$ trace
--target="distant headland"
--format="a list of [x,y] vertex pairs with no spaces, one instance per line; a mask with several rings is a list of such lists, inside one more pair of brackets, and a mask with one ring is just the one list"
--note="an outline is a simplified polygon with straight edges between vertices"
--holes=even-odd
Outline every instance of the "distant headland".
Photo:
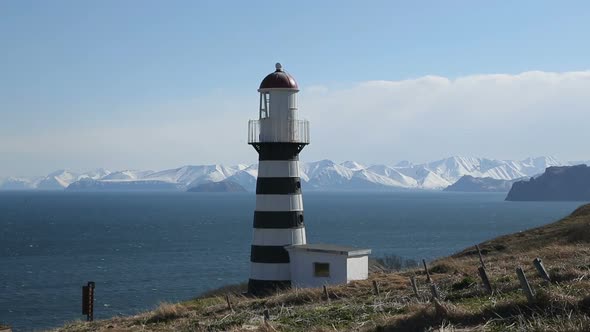
[[527,181],[521,181],[514,183],[506,199],[508,201],[590,201],[590,167],[583,165],[578,165],[574,166],[549,167],[541,176],[534,177]]

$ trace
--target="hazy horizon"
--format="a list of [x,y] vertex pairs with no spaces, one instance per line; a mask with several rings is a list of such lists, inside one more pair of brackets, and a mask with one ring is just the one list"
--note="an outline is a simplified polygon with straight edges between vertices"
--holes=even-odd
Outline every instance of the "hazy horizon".
[[[421,165],[439,161],[452,158],[474,158],[505,161],[523,161],[529,158],[535,159],[538,158],[555,158],[557,161],[565,163],[590,163],[590,158],[573,160],[566,160],[549,155],[539,156],[526,156],[522,158],[513,159],[503,158],[496,158],[485,156],[475,156],[455,155],[421,161],[414,161],[405,159],[392,162],[391,163],[377,162],[368,163],[360,160],[349,159],[343,160],[336,160],[328,158],[324,158],[311,160],[299,159],[302,164],[315,163],[327,160],[341,165],[347,162],[355,162],[367,167],[378,165],[395,166],[400,163],[404,163],[408,162],[413,165]],[[84,169],[79,169],[68,167],[50,170],[44,173],[36,174],[12,174],[4,175],[0,174],[0,180],[12,177],[15,178],[22,178],[43,177],[55,172],[66,171],[81,174],[98,170],[106,170],[110,172],[128,171],[151,171],[156,172],[175,169],[187,166],[196,166],[219,165],[230,167],[241,165],[251,166],[257,164],[257,160],[249,162],[227,163],[201,163],[197,162],[156,169],[146,168],[111,168],[98,166]]]

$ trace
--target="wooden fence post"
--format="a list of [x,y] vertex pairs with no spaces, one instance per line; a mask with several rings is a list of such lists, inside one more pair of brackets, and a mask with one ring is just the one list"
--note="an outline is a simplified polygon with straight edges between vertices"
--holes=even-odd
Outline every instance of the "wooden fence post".
[[534,265],[538,272],[539,276],[549,282],[551,282],[551,279],[545,268],[541,259],[539,258],[535,258],[533,262]]
[[427,278],[427,280],[430,285],[431,292],[434,299],[440,299],[439,293],[437,288],[435,284],[432,280],[426,263],[424,259],[422,260],[425,271]]
[[327,286],[325,285],[323,285],[323,289],[324,295],[327,301],[329,301],[330,300]]
[[422,259],[423,264],[427,279],[427,280],[430,284],[432,282],[428,268],[426,263],[424,259]]
[[415,276],[411,276],[410,280],[415,296],[420,300],[421,298],[419,294],[417,285]]
[[376,280],[372,280],[374,281],[372,282],[375,295],[379,296],[380,295],[380,291],[379,286]]
[[439,293],[436,284],[432,283],[430,285],[431,291],[433,298],[437,300],[440,299]]
[[484,286],[484,287],[489,294],[493,294],[493,289],[491,285],[491,283],[488,277],[485,264],[483,258],[479,245],[475,245],[476,250],[477,250],[480,263],[481,266],[478,268],[478,272]]
[[228,309],[233,312],[234,311],[233,308],[232,304],[230,300],[229,294],[225,294],[225,298],[227,303]]
[[264,323],[267,323],[270,319],[270,314],[268,309],[264,309],[263,314]]
[[533,303],[535,300],[535,296],[534,292],[529,283],[526,277],[522,268],[517,266],[516,270],[520,283],[521,287],[525,293],[529,302],[529,303]]
[[478,270],[479,274],[485,289],[486,289],[489,294],[493,294],[493,290],[486,271],[484,267],[479,267]]
[[475,245],[475,246],[477,250],[481,266],[485,269],[485,265],[483,259],[481,251],[478,245]]

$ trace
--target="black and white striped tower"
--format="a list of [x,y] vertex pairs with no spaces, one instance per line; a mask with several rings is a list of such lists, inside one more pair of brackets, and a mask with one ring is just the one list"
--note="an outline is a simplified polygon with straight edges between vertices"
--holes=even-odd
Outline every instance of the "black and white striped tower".
[[253,226],[253,240],[251,248],[251,266],[248,290],[252,295],[263,295],[279,289],[289,287],[291,283],[289,254],[284,247],[289,245],[306,244],[306,238],[304,224],[302,195],[298,161],[300,152],[309,142],[309,126],[307,120],[298,120],[297,98],[298,86],[295,80],[277,62],[275,71],[264,78],[259,87],[260,99],[259,120],[249,120],[249,136],[248,143],[254,147],[259,154],[258,177],[256,187],[256,203]]

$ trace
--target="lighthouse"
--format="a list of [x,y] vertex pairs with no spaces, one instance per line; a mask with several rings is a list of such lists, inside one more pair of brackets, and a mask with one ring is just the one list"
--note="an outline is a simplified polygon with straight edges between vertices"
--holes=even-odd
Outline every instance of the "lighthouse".
[[372,250],[347,246],[328,244],[307,244],[304,224],[303,205],[299,165],[299,153],[309,142],[309,122],[298,118],[297,94],[299,90],[296,81],[277,62],[275,71],[264,78],[258,90],[260,94],[259,119],[249,121],[248,136],[248,143],[254,147],[259,155],[258,176],[256,186],[256,202],[253,225],[253,236],[251,248],[248,293],[255,295],[267,295],[279,289],[291,287],[319,287],[323,285],[343,284],[356,280],[363,280],[368,278],[368,256]]
[[276,70],[263,79],[258,90],[260,99],[258,120],[249,120],[248,137],[248,144],[252,145],[259,155],[258,176],[256,186],[256,203],[253,221],[253,235],[251,249],[248,293],[256,295],[262,295],[291,286],[291,275],[290,258],[286,246],[307,244],[304,224],[303,203],[299,170],[299,153],[309,142],[309,121],[299,119],[297,101],[298,85],[294,78],[283,69],[280,63],[275,64]]

